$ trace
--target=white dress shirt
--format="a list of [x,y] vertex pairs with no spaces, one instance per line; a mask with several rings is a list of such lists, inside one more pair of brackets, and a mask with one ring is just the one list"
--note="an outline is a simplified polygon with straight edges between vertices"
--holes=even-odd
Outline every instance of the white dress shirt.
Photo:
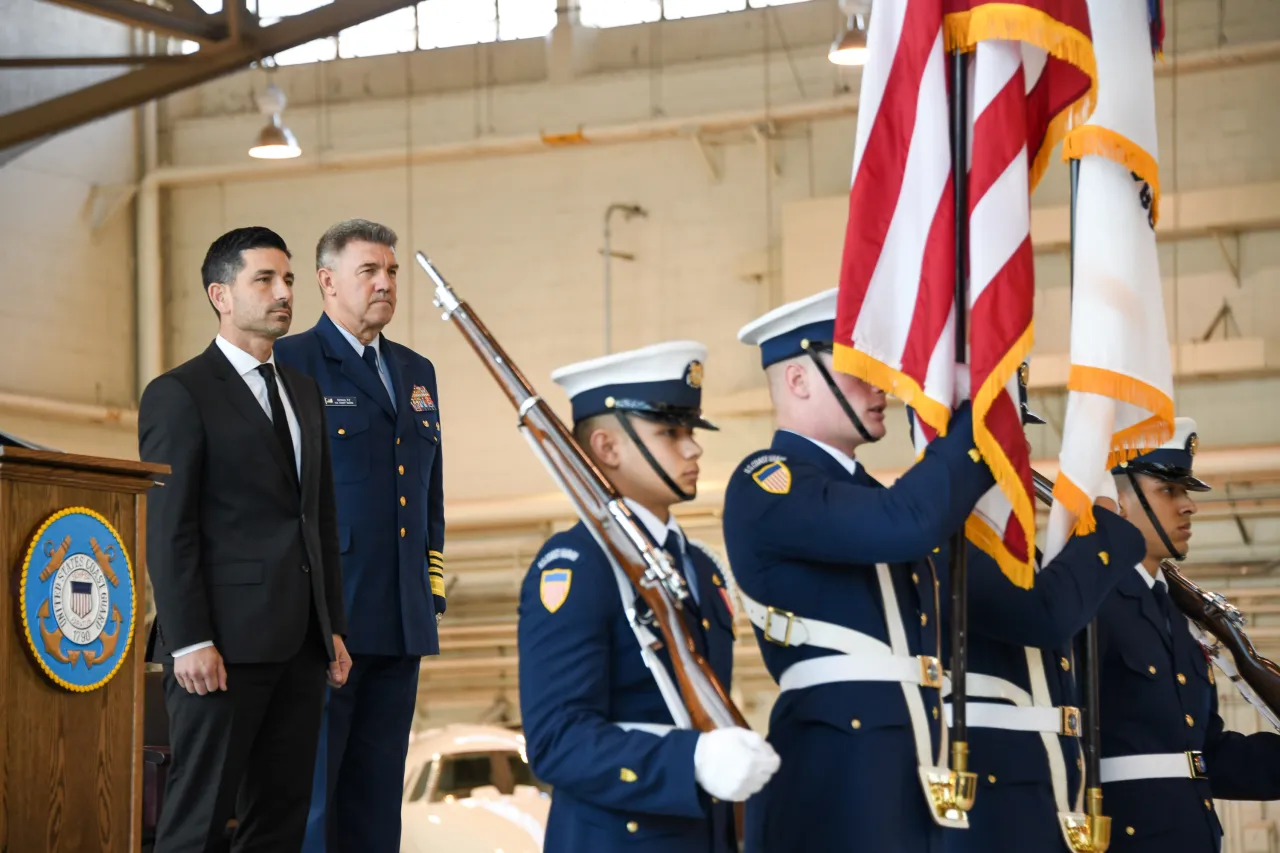
[[783,430],[799,436],[809,441],[830,455],[851,475],[856,473],[858,466],[857,460],[832,446],[806,435],[790,430]]
[[381,353],[380,347],[381,341],[381,334],[376,335],[370,344],[364,344],[342,325],[334,321],[334,324],[345,339],[351,344],[358,356],[362,358],[366,347],[370,347],[374,350],[379,375],[392,403],[393,409],[396,409],[395,396],[391,379],[385,358]]
[[669,532],[675,532],[682,553],[671,555],[680,561],[680,570],[694,598],[695,603],[700,604],[700,597],[696,581],[696,575],[687,557],[686,539],[673,514],[669,514],[668,521],[664,524],[650,510],[631,499],[623,497],[623,501],[641,522],[660,548],[665,542]]
[[[266,362],[261,362],[254,356],[237,347],[220,335],[215,338],[216,344],[248,387],[270,421],[271,413],[267,384],[264,378],[257,368],[264,363],[270,363],[276,371],[276,381],[293,443],[295,469],[301,481],[301,437],[300,426],[287,391],[279,375],[273,352]],[[178,649],[171,654],[174,658],[215,645],[209,640]]]

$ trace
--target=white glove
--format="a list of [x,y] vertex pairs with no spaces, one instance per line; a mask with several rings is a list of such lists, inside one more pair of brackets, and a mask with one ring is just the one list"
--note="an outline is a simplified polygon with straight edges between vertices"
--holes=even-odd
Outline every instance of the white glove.
[[694,753],[695,778],[699,785],[714,797],[727,801],[743,801],[763,788],[780,766],[780,758],[766,741],[753,731],[738,726],[705,732],[699,736]]

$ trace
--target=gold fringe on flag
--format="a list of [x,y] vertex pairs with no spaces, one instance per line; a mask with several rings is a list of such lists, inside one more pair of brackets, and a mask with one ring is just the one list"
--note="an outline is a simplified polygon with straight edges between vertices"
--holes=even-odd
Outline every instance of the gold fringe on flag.
[[950,407],[925,395],[919,383],[908,375],[861,351],[847,345],[836,343],[834,348],[833,363],[836,370],[856,377],[900,399],[908,406],[912,407],[918,416],[941,436],[946,435],[951,413]]
[[1073,528],[1073,535],[1089,535],[1096,529],[1096,520],[1092,511],[1092,501],[1087,494],[1067,476],[1060,472],[1054,484],[1053,495],[1054,499],[1076,518]]
[[1029,174],[1029,189],[1034,191],[1047,168],[1054,148],[1071,130],[1087,121],[1095,108],[1098,82],[1095,56],[1091,39],[1077,29],[1040,10],[1014,3],[986,3],[973,10],[948,14],[944,19],[944,42],[947,51],[973,51],[979,42],[991,40],[1020,41],[1042,49],[1051,56],[1077,68],[1089,78],[1089,90],[1052,118],[1038,150],[1030,153]]
[[1153,194],[1152,205],[1153,225],[1159,218],[1160,183],[1158,165],[1153,157],[1144,149],[1122,134],[1108,128],[1092,125],[1087,125],[1072,129],[1066,137],[1063,147],[1063,160],[1080,159],[1086,156],[1099,156],[1113,161],[1121,165],[1150,185]]
[[1142,408],[1153,413],[1151,417],[1113,434],[1107,465],[1109,469],[1137,455],[1144,450],[1156,447],[1173,437],[1175,429],[1173,400],[1162,391],[1137,378],[1103,368],[1074,364],[1069,371],[1068,390],[1097,394]]
[[[1035,538],[1035,519],[1033,502],[1012,460],[1007,456],[999,442],[986,426],[985,418],[998,395],[1004,391],[1009,381],[1030,353],[1034,336],[1034,323],[1030,323],[996,367],[986,378],[973,400],[973,427],[975,444],[992,472],[997,484],[1011,504],[1014,518],[1023,530],[1027,549],[1027,556],[1021,560],[1009,552],[992,530],[986,540],[972,536],[972,527],[986,527],[985,523],[967,524],[966,528],[974,542],[996,560],[1004,573],[1014,583],[1024,588],[1030,588],[1034,580]],[[994,542],[994,548],[986,547]]]

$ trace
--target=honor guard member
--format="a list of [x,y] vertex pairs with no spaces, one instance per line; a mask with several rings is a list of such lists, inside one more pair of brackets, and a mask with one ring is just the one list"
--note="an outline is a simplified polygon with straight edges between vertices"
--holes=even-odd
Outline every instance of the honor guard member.
[[400,804],[407,750],[422,656],[439,654],[437,620],[445,609],[441,419],[434,366],[429,360],[381,334],[396,306],[396,234],[384,225],[353,219],[331,227],[317,245],[317,274],[325,311],[310,330],[278,342],[277,359],[315,378],[323,393],[333,462],[349,645],[354,667],[346,687],[327,691],[325,718],[316,763],[305,851],[309,853],[398,853],[400,846]]
[[947,436],[931,443],[923,458],[890,488],[881,487],[853,457],[857,448],[884,436],[885,393],[832,367],[835,289],[776,309],[741,329],[739,340],[760,347],[778,425],[771,447],[746,457],[727,484],[723,519],[727,550],[767,668],[782,690],[771,716],[769,739],[781,758],[781,770],[747,806],[747,850],[751,853],[861,849],[872,851],[937,851],[943,848],[942,830],[930,814],[919,768],[936,766],[941,742],[940,590],[930,552],[963,524],[975,502],[995,481],[974,450],[971,415],[967,404],[953,415]]
[[[582,523],[549,538],[530,568],[522,588],[518,635],[521,708],[530,761],[536,774],[555,788],[543,848],[550,853],[601,853],[650,850],[659,853],[727,853],[737,850],[731,801],[741,801],[759,789],[777,767],[777,756],[762,738],[745,728],[728,728],[707,733],[675,728],[657,678],[672,686],[668,651],[644,657],[626,612],[637,599],[628,581],[619,582],[611,561]],[[695,497],[701,452],[693,429],[716,429],[700,415],[704,346],[679,340],[560,368],[551,377],[570,395],[576,441],[616,488],[654,543],[666,550],[691,591],[685,605],[689,633],[727,691],[730,684],[734,638],[724,575],[709,551],[688,540],[671,514],[670,507]]]
[[1104,812],[1112,818],[1111,849],[1115,853],[1214,853],[1220,849],[1222,832],[1212,798],[1267,801],[1280,798],[1280,735],[1271,732],[1248,735],[1226,731],[1218,710],[1218,697],[1205,652],[1190,631],[1191,623],[1172,603],[1160,561],[1185,559],[1196,506],[1191,494],[1211,488],[1192,474],[1197,441],[1194,420],[1178,417],[1173,440],[1114,469],[1122,512],[1143,532],[1147,555],[1121,582],[1099,611],[1100,713]]
[[[968,549],[969,599],[969,633],[967,685],[970,769],[977,774],[979,786],[966,831],[946,833],[951,853],[1068,853],[1064,822],[1082,822],[1084,788],[1080,744],[1081,722],[1071,643],[1121,579],[1129,575],[1145,549],[1140,531],[1115,513],[1116,505],[1110,498],[1100,498],[1094,512],[1097,526],[1094,533],[1073,537],[1051,563],[1038,571],[1033,588],[1023,590],[1007,579],[994,560],[975,546]],[[1026,409],[1025,364],[1019,375],[1023,424],[1044,423]],[[945,572],[949,555],[944,544],[934,562]],[[951,706],[945,708],[949,726]]]

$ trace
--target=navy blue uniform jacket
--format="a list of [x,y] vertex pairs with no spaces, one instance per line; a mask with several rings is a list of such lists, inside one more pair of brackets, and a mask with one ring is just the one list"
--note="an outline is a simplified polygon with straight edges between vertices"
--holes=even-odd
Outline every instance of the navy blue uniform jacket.
[[[393,410],[380,377],[366,364],[326,314],[311,329],[276,342],[276,359],[303,372],[318,382],[325,400],[327,430],[333,458],[345,600],[348,616],[347,649],[353,654],[417,656],[439,654],[435,614],[444,610],[444,596],[433,597],[429,568],[433,556],[438,566],[443,566],[444,522],[441,431],[435,370],[428,359],[383,337],[380,346],[391,376],[396,402]],[[441,577],[436,588],[443,594]]]
[[[1020,589],[1005,577],[993,559],[975,547],[968,548],[969,602],[969,671],[1003,679],[1031,694],[1027,646],[1036,647],[1053,705],[1079,707],[1071,642],[1094,615],[1109,593],[1146,551],[1141,533],[1124,519],[1102,508],[1095,508],[1096,528],[1092,534],[1073,537],[1052,562],[1037,573],[1031,590]],[[979,788],[968,831],[948,833],[948,850],[970,853],[1005,853],[1066,851],[1058,820],[1044,741],[1039,733],[969,727],[970,767],[978,776]],[[1064,757],[1069,808],[1073,806],[1082,768],[1077,738],[1060,736],[1056,738]],[[943,573],[949,566],[947,547],[941,548],[936,562]],[[981,698],[973,701],[1013,704],[997,699]],[[950,662],[949,629],[944,636]]]
[[[889,639],[875,565],[888,562],[911,655],[938,655],[938,591],[928,559],[936,545],[961,526],[978,498],[994,483],[988,468],[969,454],[973,447],[971,413],[967,406],[956,413],[947,436],[932,443],[921,460],[886,490],[859,466],[853,475],[808,438],[786,431],[776,432],[771,448],[751,455],[735,470],[726,488],[724,519],[726,547],[738,584],[755,600],[795,614],[852,628],[887,643]],[[772,710],[769,739],[783,760],[780,769],[763,791],[747,803],[747,849],[753,853],[841,850],[856,842],[868,850],[939,850],[942,832],[928,815],[916,770],[917,758],[901,684],[884,682],[844,682],[784,692]],[[757,628],[757,639],[767,667],[775,681],[793,663],[835,653],[810,646],[785,647],[766,641]],[[939,690],[921,690],[936,752],[940,728]]]
[[[661,736],[638,730],[625,731],[615,723],[672,724],[672,719],[625,616],[614,571],[588,530],[581,523],[548,539],[526,575],[520,599],[518,637],[521,708],[529,758],[537,776],[555,787],[544,845],[546,853],[602,853],[649,850],[658,853],[728,853],[735,850],[731,805],[715,802],[695,783],[693,755],[699,732],[680,729]],[[727,690],[731,679],[734,635],[723,578],[711,557],[692,544],[686,549],[697,574],[700,618],[689,619],[690,634]],[[543,576],[569,588],[553,611],[543,600]],[[670,660],[664,648],[658,655],[670,672]]]
[[1221,847],[1221,828],[1211,799],[1272,800],[1280,798],[1280,736],[1270,731],[1247,736],[1226,730],[1219,714],[1216,688],[1204,651],[1189,633],[1185,617],[1175,610],[1171,632],[1151,589],[1132,566],[1102,607],[1098,615],[1100,665],[1102,757],[1202,751],[1209,780],[1177,779],[1136,780],[1103,784],[1104,812],[1112,817],[1112,850],[1116,853],[1213,853]]

